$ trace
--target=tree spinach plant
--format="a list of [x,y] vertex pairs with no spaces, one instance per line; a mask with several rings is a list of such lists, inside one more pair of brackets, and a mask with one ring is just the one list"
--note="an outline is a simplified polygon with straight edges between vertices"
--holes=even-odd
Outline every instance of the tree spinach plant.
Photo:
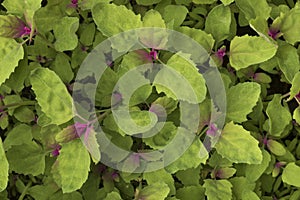
[[[199,200],[203,199],[214,200],[256,200],[300,200],[300,75],[300,2],[290,0],[0,0],[0,199],[73,200],[131,199],[142,200]],[[114,146],[118,147],[124,153],[116,153]],[[89,65],[98,71],[91,73]],[[194,48],[194,44],[201,46],[201,50]],[[214,69],[218,76],[210,75]],[[104,43],[106,48],[98,49]],[[135,87],[139,83],[143,85]]]

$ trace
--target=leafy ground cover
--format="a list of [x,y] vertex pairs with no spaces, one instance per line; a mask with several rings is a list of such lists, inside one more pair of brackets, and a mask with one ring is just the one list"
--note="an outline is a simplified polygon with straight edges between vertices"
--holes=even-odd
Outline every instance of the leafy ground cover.
[[[300,3],[290,0],[107,0],[0,0],[0,186],[0,199],[39,200],[67,199],[103,200],[131,199],[142,200],[197,200],[201,199],[216,200],[261,200],[300,200],[300,59]],[[93,58],[104,62],[106,66],[94,66],[103,74],[99,77],[85,69]],[[129,154],[107,153],[112,143]],[[106,42],[109,48],[97,53],[95,57],[89,57],[97,47]],[[200,53],[182,35],[200,45],[205,53]],[[138,37],[144,48],[132,50]],[[214,70],[218,71],[220,82],[208,73]],[[94,111],[92,115],[81,116],[80,110],[89,111]],[[140,30],[126,35],[122,33],[133,29]],[[178,155],[178,159],[168,163],[173,155]],[[173,30],[179,33],[174,35],[165,30]],[[167,51],[167,46],[173,46],[173,51]],[[143,83],[141,87],[133,88],[138,83]],[[170,152],[164,148],[173,145]],[[151,151],[156,152],[155,156],[149,156]],[[101,134],[110,140],[102,140]],[[162,161],[169,164],[160,166]],[[94,96],[92,102],[88,95]],[[132,121],[139,126],[132,126]],[[194,92],[192,96],[188,88]],[[182,136],[178,141],[177,135]]]

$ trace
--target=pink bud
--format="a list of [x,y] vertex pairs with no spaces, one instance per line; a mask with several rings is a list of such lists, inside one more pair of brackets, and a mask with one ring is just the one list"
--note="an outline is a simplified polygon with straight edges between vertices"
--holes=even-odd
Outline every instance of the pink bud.
[[274,39],[274,40],[278,38],[280,34],[280,31],[278,29],[274,29],[270,28],[268,32],[268,35]]
[[214,123],[211,123],[209,126],[209,128],[206,132],[207,135],[210,136],[215,137],[217,134],[218,129]]
[[57,144],[58,145],[53,146],[55,147],[53,151],[52,152],[52,156],[56,157],[57,156],[61,153],[59,152],[61,148],[61,146]]

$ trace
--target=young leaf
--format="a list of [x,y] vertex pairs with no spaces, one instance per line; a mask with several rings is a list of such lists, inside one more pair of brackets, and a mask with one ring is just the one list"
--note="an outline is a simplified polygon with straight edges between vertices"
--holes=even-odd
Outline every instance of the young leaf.
[[9,166],[5,153],[2,143],[2,139],[0,137],[0,161],[1,165],[0,172],[0,192],[1,192],[6,188],[8,181],[8,176]]
[[205,188],[205,193],[207,196],[208,200],[212,200],[227,199],[232,199],[232,192],[231,187],[232,189],[232,185],[229,181],[225,180],[216,180],[207,179],[203,181],[205,182],[204,183],[203,187]]
[[69,193],[81,188],[81,187],[88,177],[88,173],[90,169],[90,157],[88,152],[83,144],[81,140],[77,139],[62,145],[57,161],[58,161],[58,171],[61,178],[61,182],[63,193]]
[[78,39],[76,34],[74,33],[78,30],[79,26],[79,19],[75,17],[63,17],[54,27],[54,33],[56,40],[56,42],[54,44],[56,50],[62,52],[62,51],[73,50],[75,49],[78,43]]
[[269,102],[269,103],[266,110],[267,115],[269,118],[269,130],[271,135],[278,137],[282,134],[287,126],[291,123],[292,119],[291,114],[288,109],[288,108],[282,106],[281,103],[281,99],[279,94],[275,94],[271,102]]
[[215,147],[218,153],[229,160],[236,163],[261,164],[263,158],[262,153],[258,145],[258,141],[250,135],[250,133],[241,126],[233,124],[233,122],[229,122],[224,128],[217,143],[216,143]]
[[5,81],[15,69],[18,64],[18,62],[22,59],[24,55],[24,51],[22,46],[13,39],[8,38],[0,37],[0,72],[1,70],[0,77],[0,85],[5,82]]
[[297,175],[300,173],[300,167],[293,162],[291,163],[290,163],[284,168],[282,176],[282,180],[283,182],[293,186],[300,187],[300,180]]
[[30,79],[32,86],[32,88],[36,95],[36,98],[43,112],[50,118],[52,123],[59,125],[64,123],[68,121],[73,117],[72,104],[72,99],[65,86],[56,74],[52,71],[46,68],[36,68],[32,73]]
[[261,37],[244,35],[244,36],[239,37],[239,36],[234,37],[230,44],[230,62],[231,66],[237,70],[241,69],[246,68],[251,65],[257,64],[266,61],[274,56],[277,50],[277,46],[269,41],[268,41]]
[[236,122],[243,122],[247,120],[247,115],[252,112],[252,110],[257,103],[259,99],[261,91],[261,88],[259,84],[255,83],[246,82],[244,83],[240,83],[230,88],[227,93],[227,118]]

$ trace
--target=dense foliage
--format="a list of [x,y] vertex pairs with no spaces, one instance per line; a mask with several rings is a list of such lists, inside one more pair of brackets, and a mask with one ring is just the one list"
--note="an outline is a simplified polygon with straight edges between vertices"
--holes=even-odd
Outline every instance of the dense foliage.
[[[0,0],[0,181],[0,199],[73,200],[116,199],[159,200],[197,200],[201,199],[216,200],[248,200],[300,199],[300,55],[300,3],[288,0]],[[74,108],[74,99],[80,99],[74,88],[80,67],[91,51],[108,38],[125,31],[143,27],[155,27],[174,30],[196,41],[210,56],[201,61],[220,72],[224,92],[212,94],[209,85],[216,80],[209,80],[205,74],[210,69],[200,69],[192,55],[180,48],[170,53],[162,47],[172,41],[179,45],[182,40],[167,37],[164,32],[155,33],[151,41],[158,41],[157,48],[146,48],[127,52],[126,46],[137,36],[125,37],[115,43],[111,39],[111,47],[126,53],[117,58],[108,51],[105,60],[107,65],[99,82],[88,76],[77,81],[82,85],[97,84],[95,102],[83,101],[87,107],[94,106],[96,116],[79,116]],[[154,163],[162,157],[144,157],[142,153],[161,149],[172,143],[177,134],[185,136],[193,135],[193,142],[184,136],[176,146],[173,154],[182,154],[179,159],[166,166],[151,172],[146,170],[145,163]],[[125,150],[137,153],[116,157],[102,153],[108,144],[97,137],[100,129],[112,143]],[[145,85],[130,93],[129,86],[136,83],[129,78],[124,80],[126,84],[114,91],[116,83],[134,68],[146,64],[134,77]],[[184,94],[188,89],[169,72],[155,65],[163,63],[183,76],[195,92],[195,99],[188,95],[177,97],[177,93]],[[139,128],[133,129],[127,117],[115,118],[113,108],[120,106],[128,102],[129,115]],[[135,137],[143,132],[145,126],[151,126],[158,123],[161,127],[152,137]],[[226,117],[223,124],[218,121],[223,115],[217,107],[226,101]],[[122,164],[115,167],[105,165],[101,160],[122,160]],[[196,123],[196,129],[183,122],[186,117]],[[161,84],[168,84],[176,88],[175,92]],[[149,35],[145,34],[141,36],[145,44]],[[186,151],[180,147],[189,144]],[[183,112],[182,107],[188,109]]]

